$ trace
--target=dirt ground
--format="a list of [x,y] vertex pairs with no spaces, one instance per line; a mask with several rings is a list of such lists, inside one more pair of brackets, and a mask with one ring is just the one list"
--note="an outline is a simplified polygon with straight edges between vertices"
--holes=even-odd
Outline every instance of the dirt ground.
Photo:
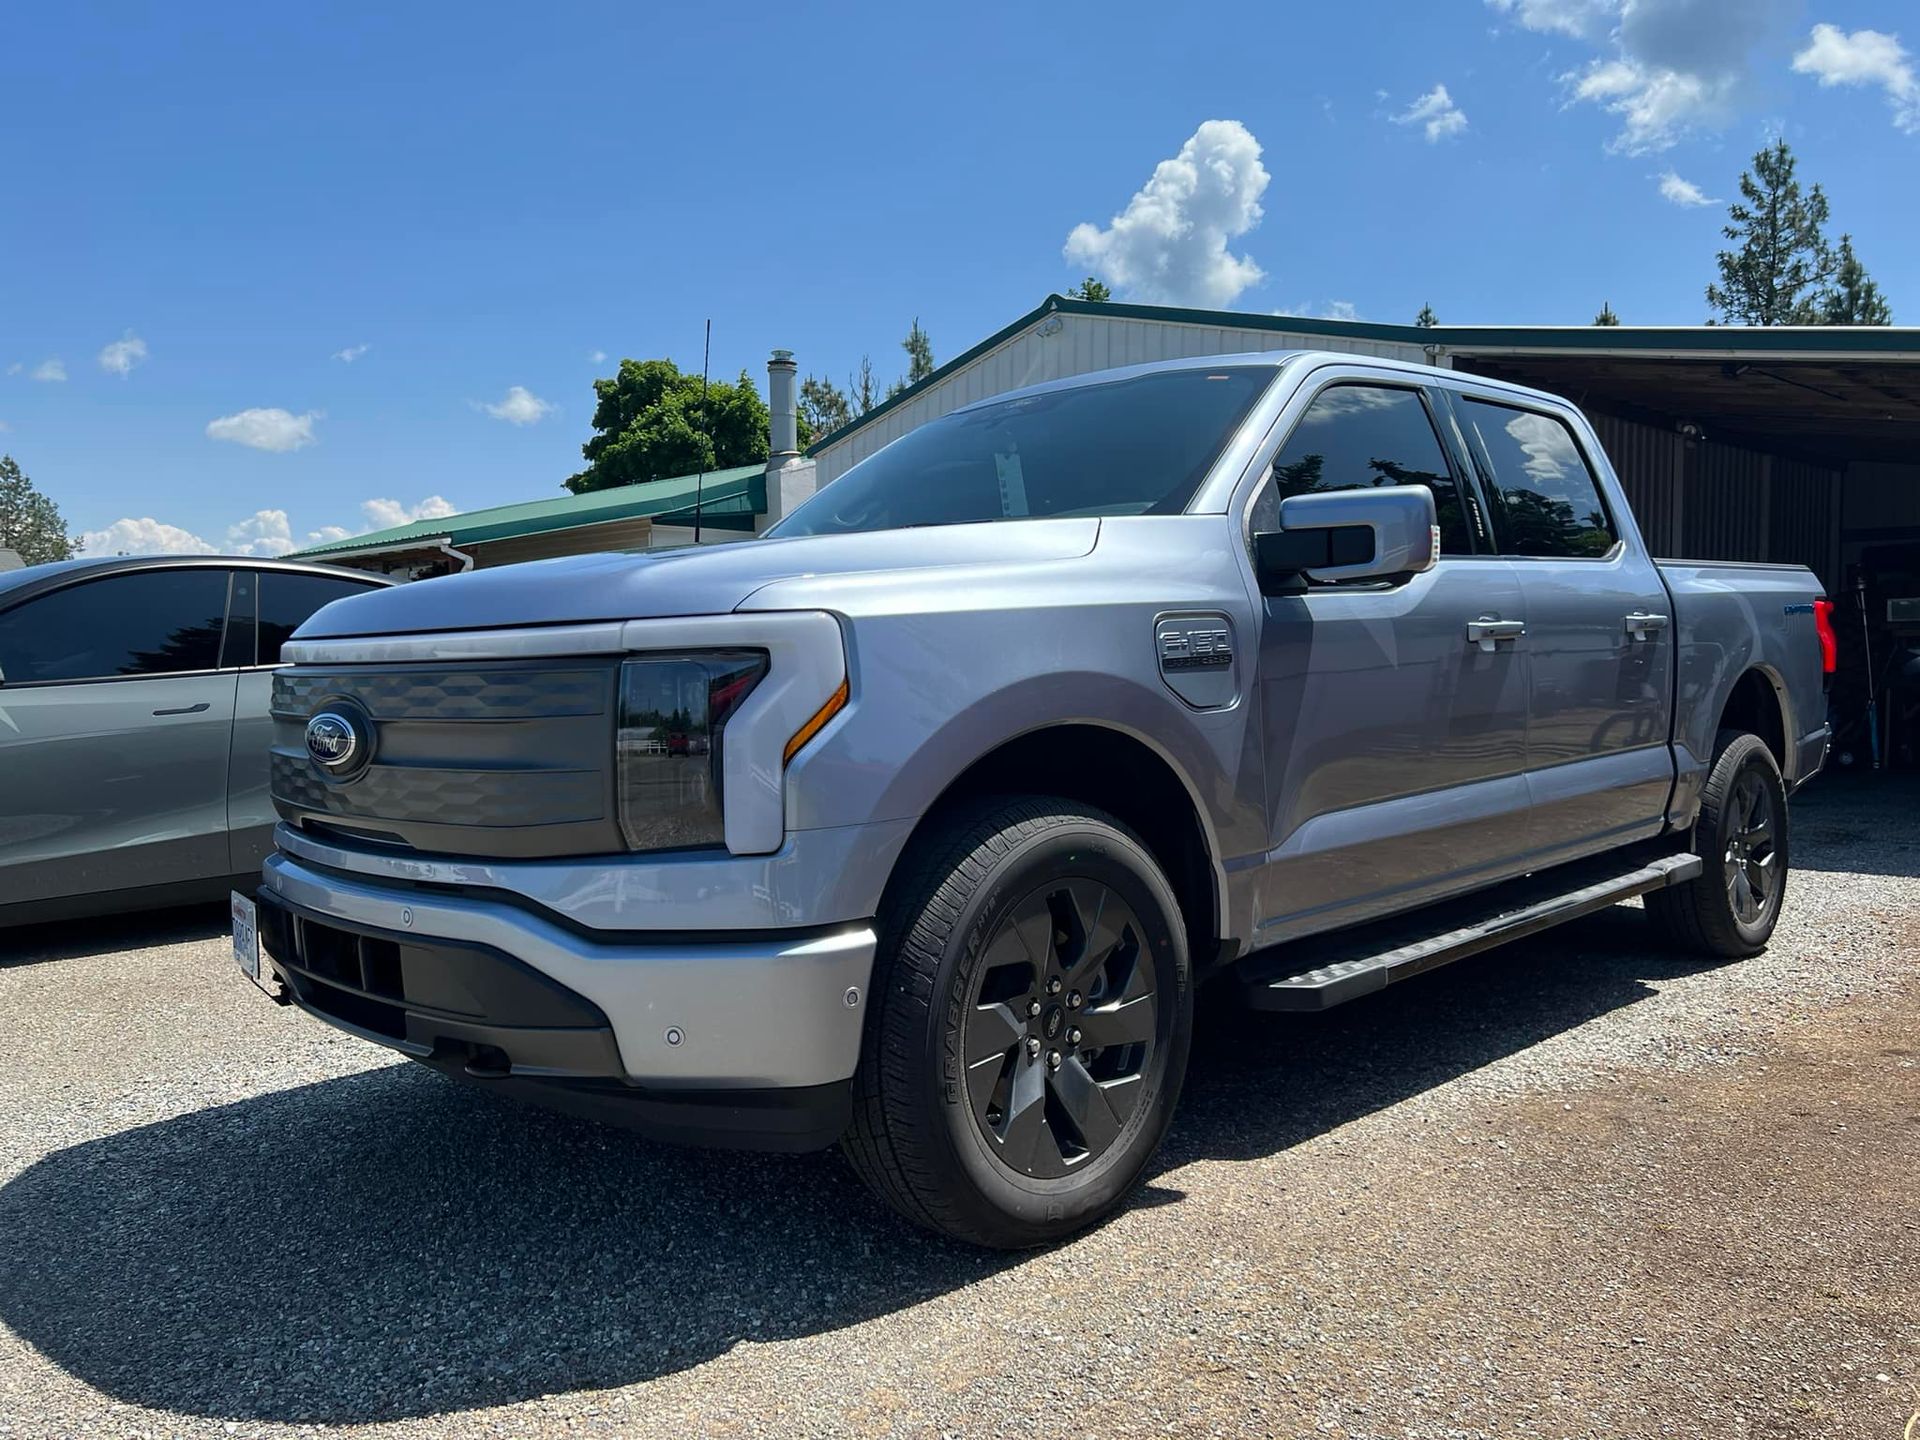
[[1785,922],[1766,956],[1718,967],[1659,949],[1634,906],[1444,970],[1321,1017],[1246,1016],[1207,996],[1188,1090],[1162,1162],[1124,1214],[1068,1244],[1026,1256],[989,1255],[933,1241],[891,1220],[831,1155],[783,1158],[677,1150],[493,1100],[264,1002],[232,969],[218,912],[146,917],[0,939],[0,1435],[829,1435],[1328,1435],[1352,1437],[1902,1437],[1920,1393],[1920,784],[1825,783],[1795,805],[1796,869]]

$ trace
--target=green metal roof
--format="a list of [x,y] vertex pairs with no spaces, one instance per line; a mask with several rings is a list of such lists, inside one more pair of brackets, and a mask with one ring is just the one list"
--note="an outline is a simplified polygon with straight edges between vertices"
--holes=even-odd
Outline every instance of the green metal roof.
[[1159,306],[1113,301],[1088,301],[1052,294],[1036,307],[847,425],[816,441],[806,452],[814,455],[942,382],[945,378],[1053,313],[1400,343],[1470,353],[1498,350],[1525,350],[1675,354],[1686,352],[1721,357],[1747,353],[1781,359],[1865,354],[1920,360],[1920,329],[1909,327],[1798,327],[1476,326],[1444,325],[1433,327]]
[[456,547],[533,535],[618,520],[646,517],[674,524],[692,524],[692,508],[698,486],[702,519],[721,528],[751,528],[751,516],[766,512],[765,465],[758,464],[708,472],[705,476],[679,476],[592,492],[502,506],[416,522],[294,552],[301,557],[401,548],[412,542],[426,545],[444,541]]

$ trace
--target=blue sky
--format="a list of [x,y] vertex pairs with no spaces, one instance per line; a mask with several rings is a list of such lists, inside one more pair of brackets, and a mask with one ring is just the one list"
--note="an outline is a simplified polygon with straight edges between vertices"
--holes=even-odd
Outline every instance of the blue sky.
[[280,550],[443,506],[466,509],[551,494],[579,465],[602,356],[667,356],[697,369],[703,319],[714,319],[714,372],[763,374],[774,345],[841,382],[866,352],[886,379],[905,366],[897,341],[918,315],[944,360],[1096,267],[1132,297],[1405,322],[1426,301],[1448,322],[1585,323],[1604,300],[1630,323],[1699,323],[1724,206],[1752,152],[1784,133],[1903,321],[1920,321],[1920,11],[1906,0],[1377,0],[1344,5],[637,6],[26,6],[0,24],[9,62],[0,164],[0,442],[98,547]]

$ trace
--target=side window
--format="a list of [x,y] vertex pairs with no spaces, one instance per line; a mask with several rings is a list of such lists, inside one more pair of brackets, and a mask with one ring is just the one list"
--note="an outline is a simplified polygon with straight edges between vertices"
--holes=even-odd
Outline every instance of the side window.
[[228,571],[212,569],[167,569],[126,574],[77,583],[22,603],[0,615],[0,682],[11,684],[141,676],[217,669],[230,585]]
[[1445,556],[1473,553],[1461,494],[1419,391],[1366,384],[1339,384],[1321,393],[1303,414],[1275,460],[1272,481],[1255,504],[1254,529],[1277,529],[1279,502],[1296,494],[1418,483],[1432,490]]
[[257,663],[264,665],[281,664],[281,648],[296,629],[318,609],[334,600],[367,592],[371,587],[364,583],[330,577],[270,571],[263,571],[254,576],[258,594]]
[[1489,488],[1500,511],[1501,548],[1508,553],[1525,556],[1595,557],[1607,554],[1618,539],[1596,482],[1568,426],[1557,417],[1464,398],[1457,407],[1491,469]]

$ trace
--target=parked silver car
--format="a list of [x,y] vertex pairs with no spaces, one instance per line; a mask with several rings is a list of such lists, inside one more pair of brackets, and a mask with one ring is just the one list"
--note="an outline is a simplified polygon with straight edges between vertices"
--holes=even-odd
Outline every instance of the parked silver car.
[[235,881],[251,891],[270,844],[274,814],[268,784],[271,676],[285,639],[322,605],[390,583],[376,576],[329,567],[245,558],[100,556],[0,572],[0,925],[218,898]]

